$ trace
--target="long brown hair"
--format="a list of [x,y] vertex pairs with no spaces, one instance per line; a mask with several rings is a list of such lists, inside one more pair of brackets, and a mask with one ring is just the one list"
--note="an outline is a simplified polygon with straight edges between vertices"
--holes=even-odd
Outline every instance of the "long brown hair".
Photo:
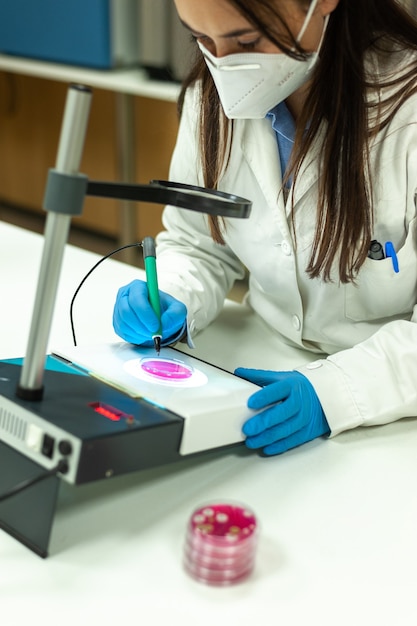
[[[339,280],[344,283],[352,281],[367,257],[373,226],[372,184],[369,173],[369,147],[372,137],[389,123],[405,100],[417,91],[417,59],[396,78],[377,76],[371,82],[365,71],[365,57],[370,50],[381,56],[393,50],[417,49],[417,24],[397,0],[341,0],[331,15],[317,66],[303,111],[297,123],[297,130],[292,158],[287,176],[293,175],[293,189],[303,163],[325,122],[326,132],[321,152],[317,222],[310,260],[306,270],[311,278],[321,277],[326,281],[330,280],[334,261],[338,259]],[[234,122],[225,118],[213,81],[202,56],[197,54],[195,64],[183,85],[179,106],[181,112],[186,89],[197,81],[201,81],[200,142],[204,184],[210,188],[216,188],[222,172],[227,165]],[[249,22],[286,53],[301,59],[306,54],[295,41],[278,10],[276,0],[229,0]],[[368,103],[367,96],[369,89],[375,89],[382,93],[385,87],[390,89],[390,96],[373,104]],[[210,217],[210,228],[215,242],[224,243],[218,219]],[[278,35],[273,25],[284,26],[284,35]],[[376,108],[373,125],[369,121],[372,107]],[[304,6],[310,3],[300,0]]]

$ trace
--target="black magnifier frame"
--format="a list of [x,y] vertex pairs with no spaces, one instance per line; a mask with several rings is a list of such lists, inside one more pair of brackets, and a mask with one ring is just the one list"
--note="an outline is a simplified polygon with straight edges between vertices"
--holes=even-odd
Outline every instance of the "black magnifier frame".
[[155,203],[165,205],[171,205],[211,215],[233,218],[248,218],[251,212],[252,202],[236,195],[192,185],[162,180],[152,180],[148,185],[142,184],[131,184],[102,181],[94,181],[88,180],[86,195],[132,201]]

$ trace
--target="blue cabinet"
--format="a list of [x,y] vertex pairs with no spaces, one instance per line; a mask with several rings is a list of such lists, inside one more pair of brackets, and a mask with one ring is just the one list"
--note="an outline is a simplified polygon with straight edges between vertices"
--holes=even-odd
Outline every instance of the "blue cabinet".
[[0,53],[39,59],[61,63],[106,69],[135,65],[138,61],[138,12],[136,0],[0,0]]

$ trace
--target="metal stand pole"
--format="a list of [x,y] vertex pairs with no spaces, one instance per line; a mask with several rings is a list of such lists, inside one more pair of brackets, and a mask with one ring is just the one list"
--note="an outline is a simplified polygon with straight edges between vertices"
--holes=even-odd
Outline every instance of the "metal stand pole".
[[[85,87],[72,85],[68,92],[55,169],[48,180],[44,207],[48,212],[45,229],[45,240],[27,349],[17,393],[19,397],[30,400],[41,400],[43,391],[43,378],[46,353],[64,251],[67,240],[72,215],[81,213],[88,178],[78,174],[84,145],[91,100],[91,90]],[[81,207],[71,205],[81,203]],[[56,206],[49,207],[48,203]]]
[[[132,94],[116,93],[116,99],[117,157],[118,179],[124,183],[134,183],[136,178],[135,165],[135,117],[134,108],[135,98]],[[137,238],[137,208],[134,203],[124,200],[120,201],[120,227],[119,244],[122,246],[135,242]],[[121,259],[125,262],[133,265],[137,265],[137,250],[134,248],[129,248],[120,253]]]

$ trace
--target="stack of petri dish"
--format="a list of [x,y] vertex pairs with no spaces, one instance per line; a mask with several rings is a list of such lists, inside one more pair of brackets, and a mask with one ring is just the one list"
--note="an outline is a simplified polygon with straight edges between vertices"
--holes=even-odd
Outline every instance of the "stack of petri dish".
[[246,507],[238,504],[222,503],[203,505],[194,511],[188,523],[184,551],[184,566],[189,575],[196,580],[212,585],[230,585],[244,580],[250,575],[254,567],[257,538],[257,522],[254,513]]

